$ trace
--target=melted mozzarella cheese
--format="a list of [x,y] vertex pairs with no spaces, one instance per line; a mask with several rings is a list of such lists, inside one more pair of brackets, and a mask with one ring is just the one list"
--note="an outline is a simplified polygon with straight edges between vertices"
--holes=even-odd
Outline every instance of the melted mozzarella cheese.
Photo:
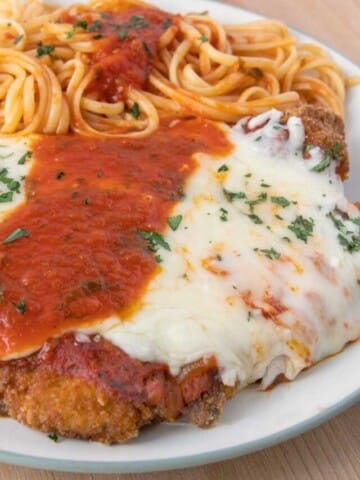
[[310,160],[303,159],[304,128],[300,119],[292,116],[285,127],[279,123],[281,113],[274,110],[249,121],[246,127],[253,132],[245,133],[246,118],[232,130],[225,127],[235,150],[225,158],[198,154],[198,168],[186,184],[184,200],[177,205],[171,215],[182,215],[182,221],[176,231],[169,229],[164,233],[172,251],[160,250],[162,260],[158,275],[153,279],[133,316],[123,321],[114,317],[106,327],[99,327],[99,333],[132,356],[144,361],[166,362],[173,374],[178,374],[184,365],[203,357],[216,356],[224,384],[244,386],[262,377],[265,387],[281,372],[291,380],[303,369],[325,357],[341,350],[346,343],[360,336],[360,253],[347,249],[336,222],[339,209],[346,218],[341,220],[348,235],[358,235],[359,227],[354,220],[359,211],[345,199],[342,183],[331,166],[320,172],[312,171],[324,158],[324,152],[317,148],[310,151]]

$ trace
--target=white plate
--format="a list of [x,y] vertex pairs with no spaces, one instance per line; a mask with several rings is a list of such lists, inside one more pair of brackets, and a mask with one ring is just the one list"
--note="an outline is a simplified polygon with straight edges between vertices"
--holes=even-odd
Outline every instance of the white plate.
[[[295,382],[279,385],[270,392],[263,393],[251,388],[241,393],[228,404],[219,424],[210,430],[202,430],[192,426],[180,424],[162,425],[145,429],[137,440],[125,445],[111,447],[82,441],[66,440],[54,443],[45,435],[31,430],[7,419],[1,420],[0,441],[0,461],[41,468],[85,472],[110,473],[152,471],[192,466],[221,460],[255,451],[287,439],[316,426],[360,399],[360,370],[354,367],[360,364],[360,342],[350,346],[342,353],[323,362],[299,376]],[[182,0],[178,3],[171,0],[153,0],[154,4],[169,11],[180,12],[208,10],[214,17],[223,22],[232,23],[245,22],[259,17],[244,10],[205,0]],[[360,150],[359,124],[355,114],[360,112],[360,88],[355,88],[349,95],[347,109],[347,136],[351,157],[351,178],[347,185],[348,194],[352,199],[356,199],[357,190],[356,186],[360,178],[360,159],[355,156]],[[360,74],[360,69],[342,56],[332,51],[334,58],[348,74]],[[297,32],[299,39],[309,41],[309,38]]]

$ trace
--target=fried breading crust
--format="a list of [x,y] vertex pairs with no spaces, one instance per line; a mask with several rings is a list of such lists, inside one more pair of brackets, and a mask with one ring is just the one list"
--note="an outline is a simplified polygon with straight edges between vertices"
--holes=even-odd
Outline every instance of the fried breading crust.
[[[349,172],[349,161],[345,137],[344,121],[339,116],[330,111],[311,105],[303,105],[296,108],[291,109],[285,112],[282,120],[285,124],[290,116],[295,116],[300,117],[303,123],[305,132],[305,145],[318,146],[324,150],[332,152],[336,147],[337,172],[344,181],[347,177]],[[304,156],[309,155],[305,147]]]
[[233,390],[222,386],[216,368],[197,362],[186,367],[186,372],[172,378],[165,365],[143,362],[131,358],[124,352],[102,338],[79,343],[73,335],[65,335],[59,339],[51,340],[38,352],[26,358],[3,363],[0,367],[0,409],[2,413],[38,430],[74,438],[81,438],[110,444],[127,441],[137,436],[140,428],[146,424],[164,421],[173,421],[184,415],[190,422],[202,427],[209,427],[217,420]]

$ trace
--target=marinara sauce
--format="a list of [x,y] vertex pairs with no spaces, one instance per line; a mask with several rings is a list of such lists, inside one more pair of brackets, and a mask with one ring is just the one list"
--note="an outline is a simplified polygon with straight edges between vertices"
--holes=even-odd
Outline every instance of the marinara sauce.
[[162,267],[145,238],[139,232],[165,233],[168,217],[176,203],[181,200],[185,182],[197,166],[196,151],[223,155],[232,149],[225,134],[213,123],[198,119],[176,123],[173,127],[162,126],[148,139],[104,139],[71,135],[37,136],[32,146],[34,162],[25,183],[26,201],[15,209],[0,225],[0,242],[17,229],[24,229],[28,234],[6,244],[0,243],[0,358],[4,358],[39,347],[49,338],[85,326],[90,326],[114,314],[131,321],[129,314],[141,297],[149,282]]

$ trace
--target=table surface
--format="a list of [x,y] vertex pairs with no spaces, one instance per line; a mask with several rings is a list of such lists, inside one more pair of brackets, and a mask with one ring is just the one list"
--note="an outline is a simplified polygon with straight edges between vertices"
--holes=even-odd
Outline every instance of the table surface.
[[[331,480],[335,479],[348,480],[360,479],[360,403],[322,426],[297,438],[261,452],[224,462],[197,468],[162,473],[129,475],[86,475],[31,470],[13,466],[0,465],[0,480],[79,480],[83,479],[100,480],[113,480],[119,477],[124,480],[232,480],[245,478],[249,480],[308,480]],[[277,18],[323,41],[349,57],[355,62],[360,63],[359,27],[360,23],[360,0],[227,0],[227,2],[247,8],[273,18]]]

